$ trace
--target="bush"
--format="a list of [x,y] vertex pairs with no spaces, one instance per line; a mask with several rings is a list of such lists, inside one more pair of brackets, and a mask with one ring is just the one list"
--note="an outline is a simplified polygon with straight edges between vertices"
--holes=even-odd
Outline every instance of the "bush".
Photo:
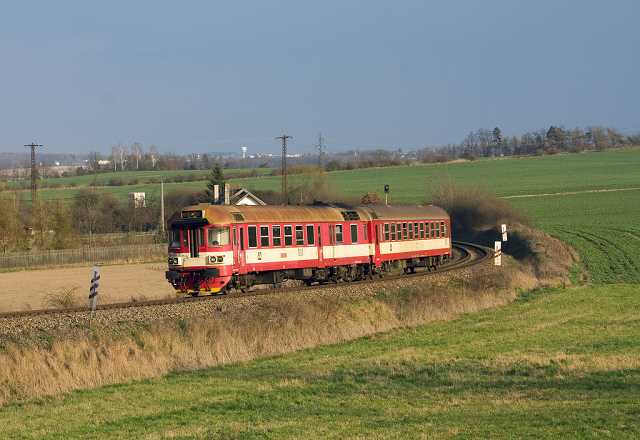
[[433,203],[445,209],[451,215],[453,231],[461,238],[469,237],[481,232],[496,228],[500,223],[515,224],[527,224],[526,218],[505,200],[499,198],[494,194],[486,190],[477,187],[459,186],[452,183],[444,183],[435,187],[433,195]]

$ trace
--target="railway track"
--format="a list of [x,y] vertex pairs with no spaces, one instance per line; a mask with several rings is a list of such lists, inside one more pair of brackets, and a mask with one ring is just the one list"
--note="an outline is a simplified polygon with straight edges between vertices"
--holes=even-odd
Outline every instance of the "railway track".
[[[436,271],[432,272],[424,271],[409,274],[389,275],[383,277],[350,282],[349,285],[359,285],[375,283],[384,280],[423,278],[431,275],[465,268],[482,263],[492,256],[493,250],[484,246],[471,243],[454,241],[452,246],[454,255],[453,261],[442,266]],[[223,295],[211,295],[195,297],[185,297],[166,299],[128,302],[98,305],[97,311],[105,310],[122,309],[198,302],[215,300],[219,298],[244,297],[273,294],[296,291],[300,291],[335,286],[332,282],[322,285],[300,286],[277,288],[267,288],[252,290],[245,292],[234,292]],[[0,313],[0,318],[14,318],[47,315],[82,313],[87,313],[87,307],[75,307],[64,309],[45,309]]]

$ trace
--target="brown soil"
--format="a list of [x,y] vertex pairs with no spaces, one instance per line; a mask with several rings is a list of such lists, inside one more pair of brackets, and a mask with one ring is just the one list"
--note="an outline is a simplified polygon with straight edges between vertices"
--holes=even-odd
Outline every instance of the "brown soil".
[[[86,303],[89,289],[90,273],[91,267],[66,268],[0,273],[0,312],[49,308],[52,296],[61,295],[66,291],[73,290],[73,300],[79,305]],[[159,299],[175,295],[174,290],[166,280],[164,274],[165,266],[158,263],[147,263],[145,264],[115,265],[101,267],[101,277],[99,293],[99,303],[108,303],[148,299]]]

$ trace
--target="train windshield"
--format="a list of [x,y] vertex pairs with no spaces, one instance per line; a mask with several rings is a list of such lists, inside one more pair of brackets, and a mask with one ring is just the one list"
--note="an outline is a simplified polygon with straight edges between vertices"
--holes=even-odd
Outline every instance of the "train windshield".
[[208,242],[209,246],[224,246],[229,244],[229,227],[209,227],[208,230]]
[[169,239],[170,237],[170,247],[180,247],[180,230],[178,229],[171,229]]

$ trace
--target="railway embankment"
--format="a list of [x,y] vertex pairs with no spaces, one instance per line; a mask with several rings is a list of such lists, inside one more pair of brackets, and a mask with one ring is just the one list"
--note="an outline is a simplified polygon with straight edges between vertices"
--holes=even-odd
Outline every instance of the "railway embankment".
[[480,265],[422,278],[393,279],[369,284],[346,284],[320,289],[293,290],[277,295],[260,295],[181,304],[171,304],[159,307],[101,311],[93,315],[87,314],[50,315],[0,319],[0,404],[59,394],[74,390],[155,377],[175,371],[192,370],[279,354],[325,344],[331,344],[398,328],[414,326],[434,321],[452,319],[463,314],[510,303],[523,291],[569,282],[568,273],[574,263],[571,254],[562,243],[543,233],[524,227],[513,233],[520,238],[525,254],[504,257],[502,267],[494,267],[491,259]]

